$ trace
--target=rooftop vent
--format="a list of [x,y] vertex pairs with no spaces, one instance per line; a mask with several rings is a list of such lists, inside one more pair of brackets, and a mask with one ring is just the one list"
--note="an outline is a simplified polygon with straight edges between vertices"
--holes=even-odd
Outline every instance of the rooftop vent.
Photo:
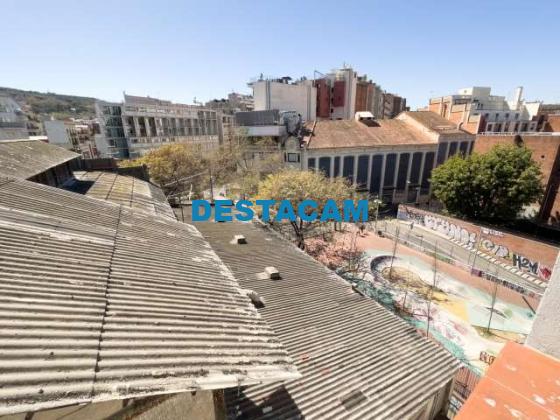
[[260,309],[265,307],[265,302],[263,298],[256,292],[252,290],[244,290],[245,293],[249,298],[256,309]]
[[346,410],[350,411],[368,399],[361,390],[353,390],[342,397],[341,400],[342,405],[344,406]]
[[247,244],[247,241],[244,235],[234,235],[233,240],[229,243],[234,244]]
[[275,267],[271,266],[267,266],[269,267],[265,267],[264,272],[265,273],[267,278],[274,280],[280,279],[280,274],[278,270]]

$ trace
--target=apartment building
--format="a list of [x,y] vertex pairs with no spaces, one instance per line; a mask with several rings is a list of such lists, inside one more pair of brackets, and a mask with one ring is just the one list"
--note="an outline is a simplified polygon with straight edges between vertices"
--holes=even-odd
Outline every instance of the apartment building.
[[49,143],[71,150],[81,154],[83,158],[88,159],[98,157],[97,147],[95,143],[95,135],[98,130],[98,124],[90,120],[69,120],[65,121],[53,120],[48,120],[43,122],[44,128],[48,138]]
[[379,85],[367,79],[367,75],[359,76],[356,86],[356,91],[355,112],[370,112],[375,119],[383,119],[383,97],[384,93]]
[[295,82],[289,77],[278,78],[274,79],[264,79],[262,76],[257,80],[250,82],[249,85],[253,88],[254,106],[254,111],[266,111],[270,110],[289,111],[293,111],[298,113],[304,121],[310,121],[315,120],[316,116],[317,102],[317,89],[311,80],[301,79]]
[[513,98],[508,101],[505,96],[491,95],[491,87],[470,87],[461,89],[456,94],[432,98],[429,103],[428,110],[435,112],[473,134],[486,132],[501,133],[531,132],[538,131],[542,128],[545,118],[537,116],[541,105],[541,102],[528,102],[523,99],[523,87],[516,88]]
[[205,151],[211,150],[220,144],[220,133],[223,132],[222,121],[217,111],[199,106],[180,104],[154,98],[135,96],[125,94],[123,103],[115,103],[97,102],[97,114],[100,121],[100,129],[101,133],[98,139],[98,148],[102,154],[120,158],[137,158],[162,145],[173,143],[182,143],[194,145]]
[[402,112],[407,110],[406,103],[406,99],[398,95],[384,92],[382,95],[382,114],[381,118],[389,119],[394,118]]
[[118,159],[127,159],[130,155],[127,140],[125,136],[123,125],[123,104],[116,102],[97,101],[95,105],[97,119],[99,124],[99,134],[95,134],[95,143],[100,156],[105,157],[112,157]]
[[[320,78],[315,80],[314,84],[317,90],[317,117],[323,119],[353,119],[356,111],[356,104],[358,77],[356,72],[351,68],[345,67],[341,69],[334,70]],[[363,105],[364,98],[363,86],[360,90],[360,106]]]
[[254,103],[252,95],[241,94],[239,93],[233,92],[229,94],[227,98],[218,99],[214,99],[205,103],[205,107],[219,111],[225,114],[234,114],[235,112],[239,112],[252,111],[254,108]]
[[12,98],[5,96],[0,96],[0,140],[19,139],[25,139],[29,137],[29,132],[27,126],[28,120],[18,104]]

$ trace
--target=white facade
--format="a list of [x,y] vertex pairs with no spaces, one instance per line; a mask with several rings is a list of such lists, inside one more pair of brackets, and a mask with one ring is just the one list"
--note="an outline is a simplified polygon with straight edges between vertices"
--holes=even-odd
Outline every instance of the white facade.
[[325,78],[331,81],[331,86],[333,86],[335,81],[342,81],[345,83],[344,102],[344,106],[337,106],[331,105],[331,119],[354,119],[357,83],[358,78],[356,72],[354,72],[352,68],[343,68],[327,74]]
[[43,123],[49,143],[69,150],[73,150],[73,146],[68,135],[64,121],[54,120],[48,120]]
[[21,139],[27,139],[29,135],[29,131],[27,125],[28,120],[21,110],[18,104],[12,98],[5,96],[0,96],[0,140]]
[[254,108],[256,111],[265,110],[294,111],[301,115],[302,119],[306,121],[316,120],[316,101],[317,93],[312,81],[308,80],[300,81],[296,84],[285,83],[281,81],[265,80],[259,80],[251,84],[253,88]]
[[125,95],[125,99],[122,116],[123,128],[131,158],[139,157],[154,149],[169,143],[181,143],[190,144],[205,151],[219,147],[219,128],[218,113],[214,110],[192,105],[176,104],[171,102],[153,98]]

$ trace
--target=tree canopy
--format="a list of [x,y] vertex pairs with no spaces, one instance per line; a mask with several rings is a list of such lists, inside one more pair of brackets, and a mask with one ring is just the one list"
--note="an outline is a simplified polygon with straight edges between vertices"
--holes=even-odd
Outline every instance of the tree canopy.
[[541,173],[538,164],[532,160],[530,150],[525,147],[500,145],[483,154],[473,154],[467,157],[455,156],[433,170],[431,180],[433,191],[436,198],[440,200],[451,214],[468,218],[492,221],[509,220],[515,219],[524,207],[537,201],[542,194]]
[[129,161],[122,161],[119,165],[124,166],[146,165],[149,169],[150,177],[153,181],[163,187],[172,183],[169,187],[164,188],[167,192],[172,192],[188,188],[193,184],[193,191],[199,191],[202,186],[208,187],[209,183],[209,179],[207,163],[198,149],[190,145],[182,144],[178,143],[165,145],[151,151],[145,155],[135,160]]
[[[288,199],[292,206],[297,207],[303,200],[315,200],[318,205],[316,210],[321,214],[328,199],[336,201],[341,212],[343,207],[343,200],[352,198],[354,190],[344,178],[327,179],[320,173],[313,171],[303,171],[296,169],[282,169],[266,177],[258,186],[257,199],[266,199],[279,201]],[[305,239],[306,233],[320,225],[320,221],[308,222],[304,221],[298,216],[295,221],[290,223],[298,245],[302,250],[305,246]]]

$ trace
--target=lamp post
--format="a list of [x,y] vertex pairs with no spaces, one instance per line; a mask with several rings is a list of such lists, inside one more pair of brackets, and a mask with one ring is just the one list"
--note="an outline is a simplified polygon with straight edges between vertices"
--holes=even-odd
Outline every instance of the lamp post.
[[379,207],[382,203],[382,201],[376,195],[376,197],[373,201],[376,207],[375,219],[374,224],[374,231],[376,234],[377,230],[377,224],[379,211]]

